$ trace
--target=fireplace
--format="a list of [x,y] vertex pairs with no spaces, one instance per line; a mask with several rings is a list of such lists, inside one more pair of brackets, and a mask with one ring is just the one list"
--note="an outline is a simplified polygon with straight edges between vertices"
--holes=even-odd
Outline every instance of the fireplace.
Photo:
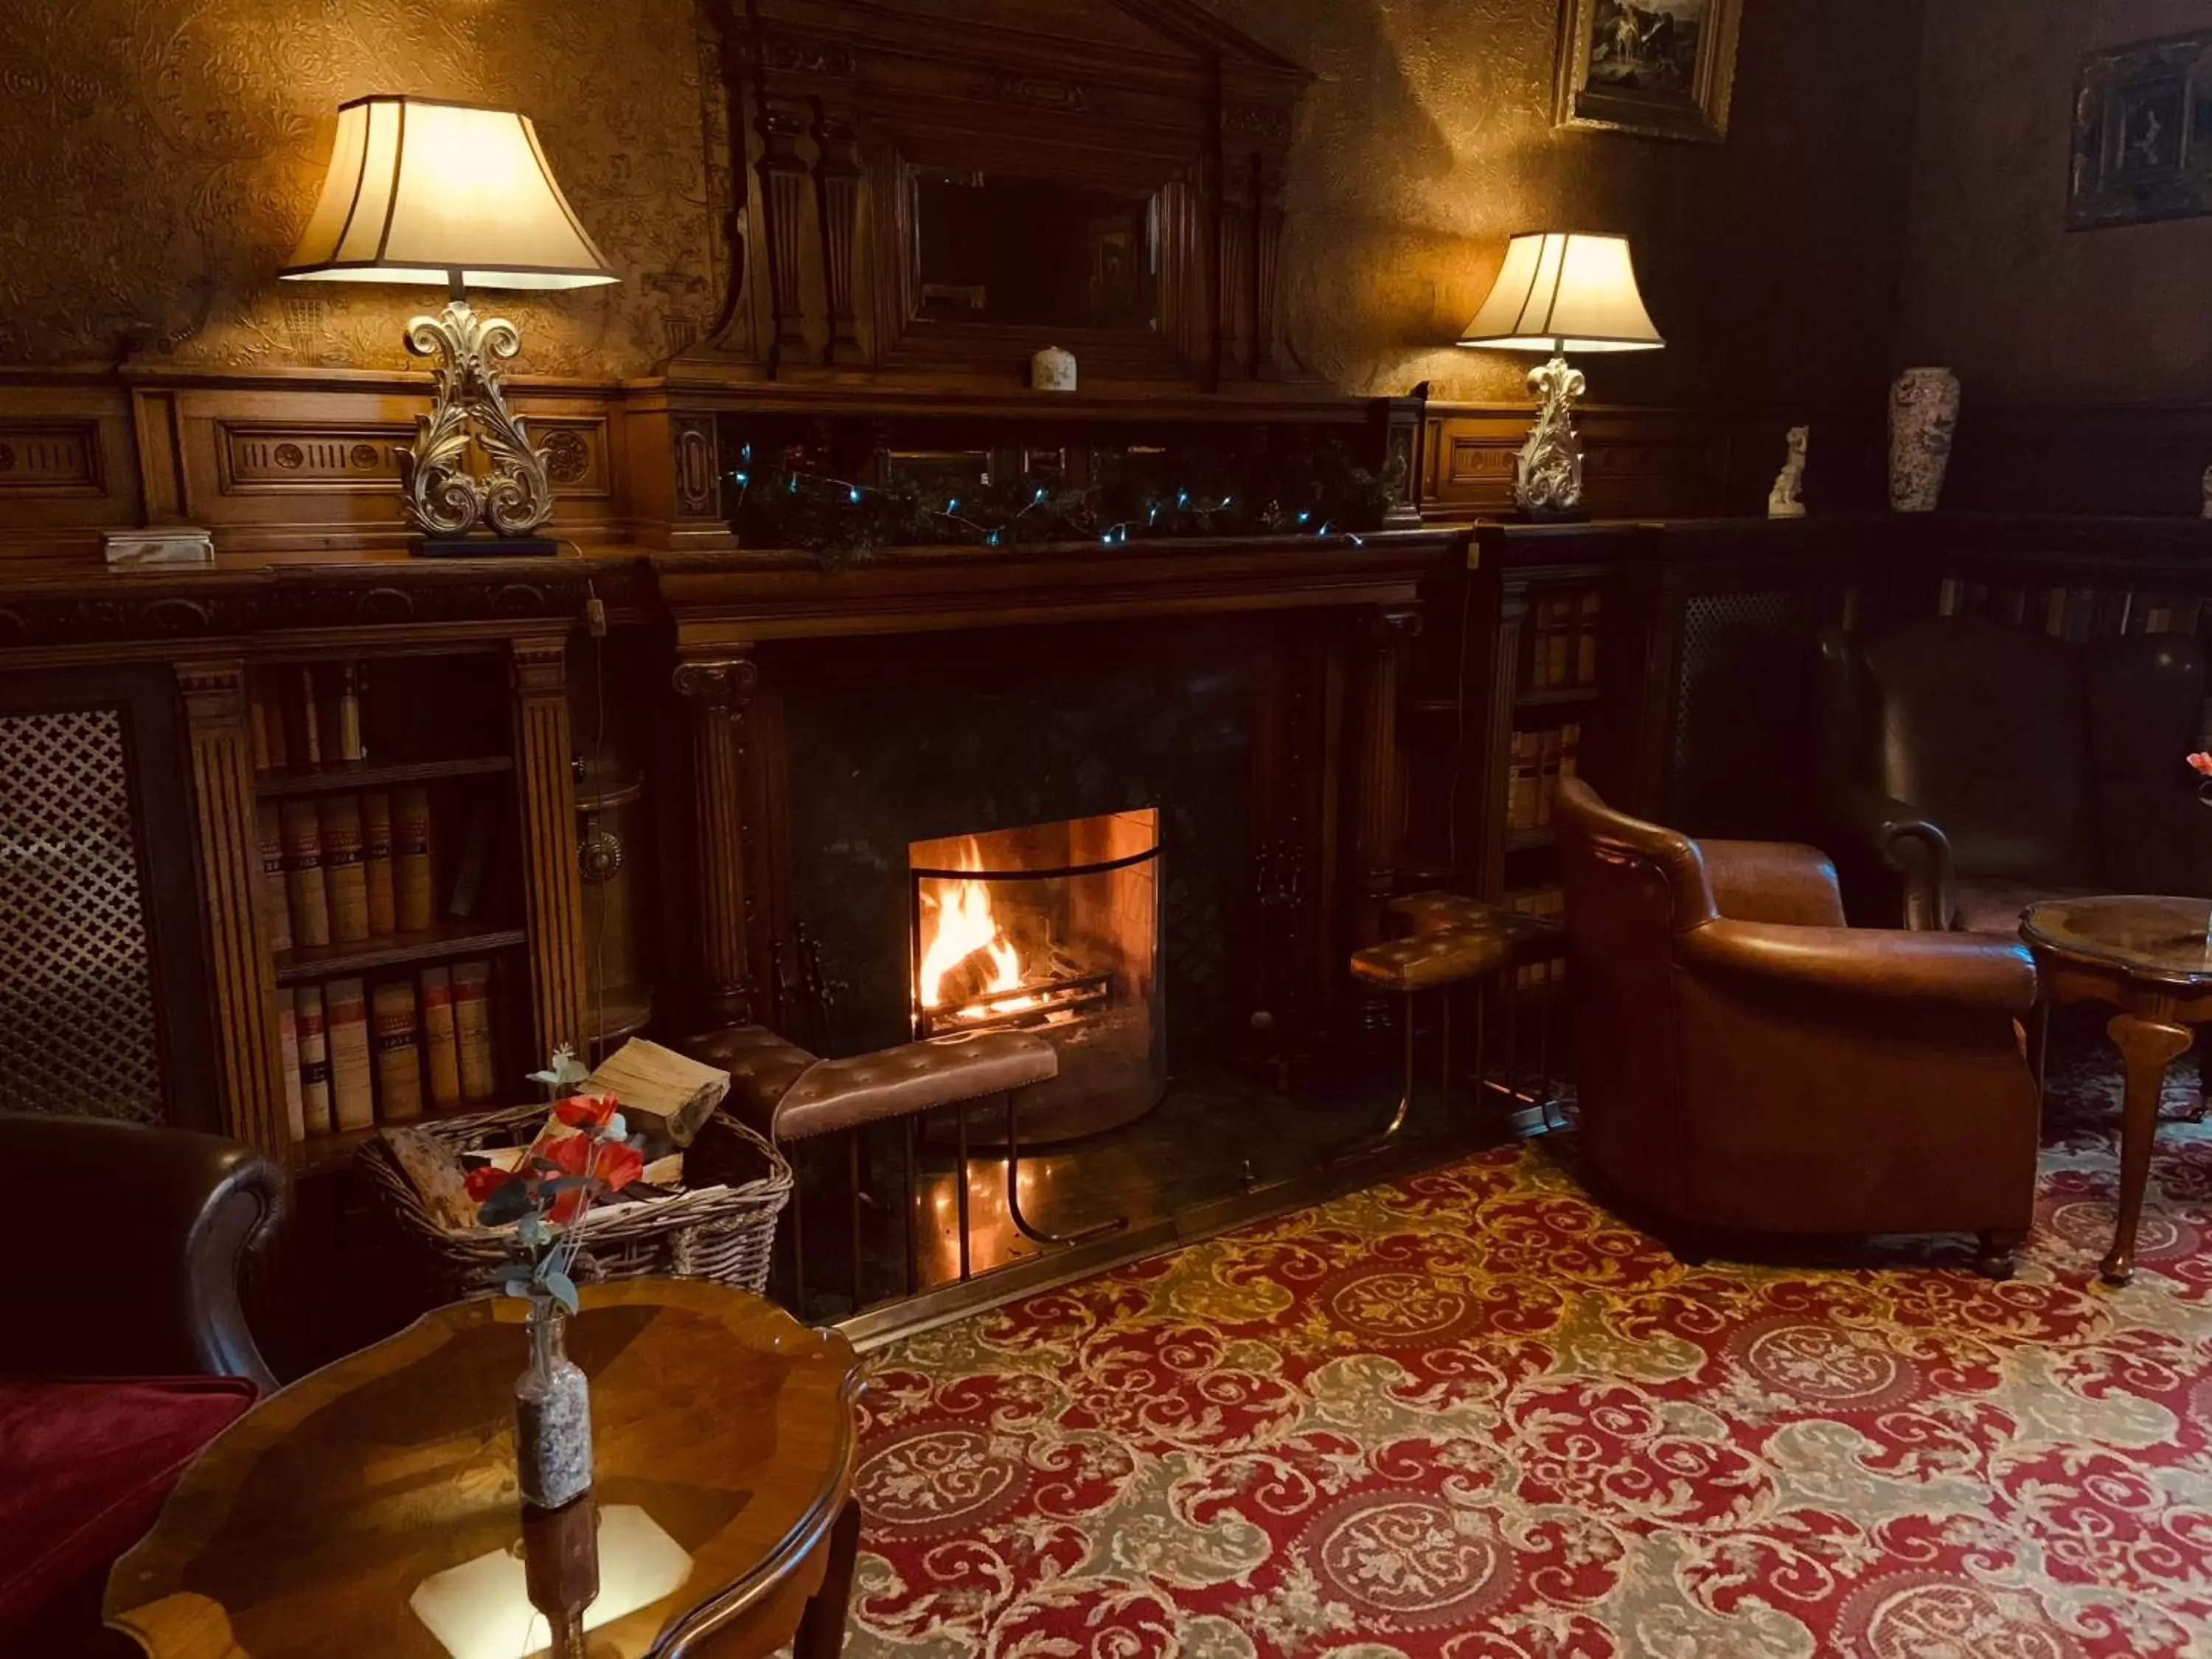
[[1127,1125],[1158,1103],[1167,1079],[1160,958],[1160,816],[1156,808],[1144,808],[1016,828],[932,838],[908,845],[910,1024],[917,1039],[992,1030],[1029,1030],[1053,1043],[1060,1056],[1060,1076],[1023,1094],[1018,1129],[1024,1142],[1071,1139]]

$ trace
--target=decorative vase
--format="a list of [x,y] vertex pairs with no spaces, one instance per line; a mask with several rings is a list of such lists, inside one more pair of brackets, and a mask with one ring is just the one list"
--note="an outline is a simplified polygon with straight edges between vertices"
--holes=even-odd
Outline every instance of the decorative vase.
[[565,1356],[565,1310],[550,1297],[532,1297],[526,1324],[531,1343],[531,1364],[515,1382],[517,1472],[524,1502],[541,1509],[556,1509],[588,1491],[593,1477],[588,1381],[582,1370]]
[[1890,444],[1889,493],[1893,510],[1923,514],[1935,509],[1940,498],[1960,406],[1960,385],[1956,376],[1946,368],[1914,368],[1902,371],[1893,386],[1889,415]]

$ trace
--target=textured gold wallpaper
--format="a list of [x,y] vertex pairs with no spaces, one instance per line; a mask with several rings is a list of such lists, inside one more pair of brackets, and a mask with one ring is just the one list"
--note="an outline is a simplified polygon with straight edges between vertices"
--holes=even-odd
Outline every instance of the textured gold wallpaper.
[[1440,395],[1517,398],[1526,361],[1449,345],[1480,304],[1510,234],[1545,228],[1620,231],[1632,237],[1641,285],[1669,349],[1593,368],[1592,397],[1612,402],[1832,397],[1885,379],[1901,266],[1922,11],[1921,0],[1749,0],[1744,8],[1731,134],[1716,146],[1552,127],[1558,0],[1206,0],[1218,15],[1313,70],[1293,152],[1285,265],[1291,342],[1312,366],[1354,391],[1395,393],[1429,378]]
[[[110,362],[130,339],[149,355],[218,368],[400,365],[400,325],[423,296],[274,281],[313,198],[341,99],[392,89],[516,106],[536,117],[563,187],[625,280],[613,288],[498,302],[524,328],[526,370],[596,376],[648,373],[711,325],[723,290],[719,83],[702,69],[695,0],[0,0],[0,362]],[[1398,392],[1426,378],[1443,394],[1518,398],[1523,362],[1452,348],[1514,230],[1561,228],[1628,231],[1668,351],[1604,363],[1592,396],[1617,402],[1826,397],[1887,379],[1900,264],[1922,0],[1750,0],[1745,9],[1731,137],[1718,147],[1552,128],[1550,112],[1559,0],[1194,0],[1314,72],[1291,155],[1284,313],[1293,351],[1312,369],[1353,392]]]
[[1966,383],[1969,412],[1980,397],[2010,402],[2212,401],[2212,216],[2071,233],[2064,221],[2074,87],[2081,56],[2091,51],[2212,25],[2212,0],[2102,0],[2096,5],[2018,6],[2014,0],[1948,0],[1930,14],[1903,344],[1914,361],[1952,365]]
[[527,371],[583,375],[643,372],[697,336],[720,299],[720,239],[708,199],[700,59],[689,0],[0,0],[0,362],[112,362],[125,347],[192,365],[241,370],[274,365],[373,367],[408,363],[400,329],[429,292],[275,281],[313,203],[342,100],[370,91],[398,91],[516,107],[534,117],[563,189],[625,280],[617,286],[547,296],[500,295],[499,309],[522,325]]

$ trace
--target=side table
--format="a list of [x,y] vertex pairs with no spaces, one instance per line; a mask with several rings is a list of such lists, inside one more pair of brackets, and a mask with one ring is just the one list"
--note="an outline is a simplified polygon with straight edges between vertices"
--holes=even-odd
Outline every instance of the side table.
[[2038,902],[2024,912],[2020,931],[2036,963],[2039,994],[2052,1006],[2094,1001],[2116,1008],[2106,1028],[2123,1059],[2125,1083],[2118,1212],[2114,1242],[2101,1267],[2106,1282],[2124,1285],[2132,1275],[2135,1249],[2163,1085],[2170,1064],[2192,1044],[2192,1025],[2212,1019],[2212,901],[2177,897],[2114,896]]
[[176,1486],[154,1528],[110,1573],[105,1616],[159,1659],[494,1659],[544,1649],[577,1659],[761,1659],[796,1638],[797,1659],[827,1659],[842,1647],[860,1516],[851,1495],[859,1365],[843,1337],[806,1328],[760,1297],[709,1282],[647,1279],[586,1287],[566,1346],[592,1379],[595,1463],[593,1491],[556,1512],[525,1512],[515,1487],[511,1385],[526,1361],[523,1304],[505,1297],[454,1304],[268,1397],[209,1445]]

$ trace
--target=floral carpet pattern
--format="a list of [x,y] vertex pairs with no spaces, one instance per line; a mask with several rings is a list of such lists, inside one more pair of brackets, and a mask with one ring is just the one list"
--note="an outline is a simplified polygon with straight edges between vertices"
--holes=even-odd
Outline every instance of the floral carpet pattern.
[[2035,1233],[2010,1283],[1973,1275],[1963,1240],[1876,1246],[1862,1266],[1685,1265],[1584,1192],[1567,1135],[1522,1143],[1089,1280],[899,1344],[873,1358],[857,1486],[867,1516],[848,1655],[987,1656],[1006,1659],[1571,1659],[1839,1655],[1875,1659],[2058,1659],[2212,1653],[2212,1127],[2162,1124],[2134,1284],[2113,1291],[2095,1273],[2110,1237],[2117,1111],[2100,1065],[2055,1088]]

